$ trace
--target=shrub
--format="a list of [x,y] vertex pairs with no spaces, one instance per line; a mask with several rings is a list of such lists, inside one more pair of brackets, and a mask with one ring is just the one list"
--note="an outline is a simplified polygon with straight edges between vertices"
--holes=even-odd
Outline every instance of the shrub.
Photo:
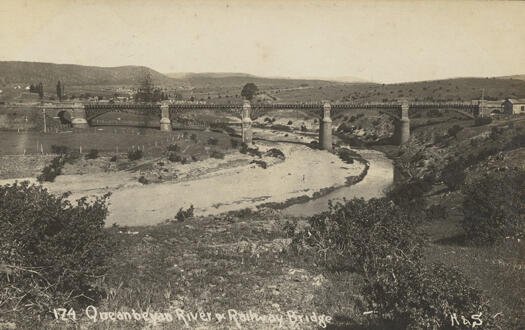
[[193,218],[194,214],[194,208],[192,204],[188,209],[184,210],[182,209],[184,208],[180,208],[175,217],[177,221],[181,222],[189,219]]
[[66,154],[68,152],[69,148],[67,146],[61,145],[52,145],[51,148],[51,152],[55,154]]
[[55,178],[59,175],[61,174],[62,169],[64,165],[64,161],[62,157],[63,156],[58,156],[52,159],[51,164],[50,164],[43,169],[41,174],[37,177],[38,182],[42,183],[43,182],[47,181],[48,182],[54,182]]
[[196,162],[196,161],[200,160],[196,157],[198,156],[192,155],[191,157],[192,161]]
[[190,137],[191,141],[195,142],[196,144],[198,141],[198,139],[196,134],[192,133]]
[[525,170],[513,170],[506,172],[491,173],[476,181],[465,186],[462,190],[464,195],[463,210],[464,216],[462,222],[462,226],[468,238],[473,242],[479,245],[491,245],[501,241],[507,237],[520,238],[524,238],[525,232]]
[[110,162],[116,162],[117,160],[117,156],[115,155],[111,157]]
[[462,158],[458,159],[450,162],[443,168],[441,177],[446,186],[452,191],[457,190],[464,182],[466,178],[465,168],[467,167],[467,162]]
[[279,158],[283,160],[285,160],[285,156],[283,152],[280,150],[276,148],[271,148],[273,149],[269,149],[265,154],[267,156],[272,157]]
[[402,255],[408,258],[415,259],[421,254],[422,241],[413,229],[413,224],[406,212],[386,198],[366,200],[362,199],[354,199],[343,203],[329,204],[329,211],[314,216],[309,219],[310,228],[306,229],[303,233],[296,237],[294,245],[302,242],[322,256],[329,265],[346,265],[363,273],[367,273],[378,267],[377,263],[391,255]]
[[231,147],[235,149],[238,148],[239,142],[237,140],[233,139],[230,140],[231,146]]
[[9,310],[18,309],[32,314],[49,315],[49,311],[58,306],[66,308],[81,308],[97,302],[101,293],[94,285],[96,278],[102,276],[107,271],[106,262],[112,251],[109,235],[104,229],[104,220],[108,212],[106,204],[109,193],[88,203],[84,197],[73,203],[67,200],[68,194],[55,196],[39,185],[30,185],[27,181],[10,185],[0,186],[0,265],[9,269],[10,276],[0,276],[0,285],[3,303],[2,309]]
[[292,125],[293,123],[290,119],[287,124],[288,125]]
[[425,210],[426,216],[427,219],[431,221],[442,220],[446,218],[448,213],[447,210],[448,210],[446,206],[438,204],[433,204]]
[[180,147],[176,144],[170,144],[167,149],[169,151],[174,152],[178,152],[180,151]]
[[[442,264],[425,265],[419,261],[411,262],[393,257],[381,264],[376,276],[367,277],[362,293],[369,302],[369,307],[378,312],[380,318],[388,325],[384,328],[395,329],[448,329],[451,324],[451,317],[455,314],[470,317],[474,315],[483,320],[483,325],[487,326],[488,309],[480,291],[472,287],[467,278],[458,271]],[[461,316],[457,316],[459,323],[455,323],[452,328],[470,328],[463,323]],[[469,319],[471,323],[477,320]]]
[[207,142],[210,145],[217,145],[218,143],[218,139],[214,138],[209,138]]
[[264,169],[268,168],[267,167],[267,163],[265,161],[259,160],[253,160],[252,162],[251,160],[251,165],[252,163],[257,165]]
[[182,161],[182,157],[177,154],[173,152],[170,152],[168,156],[168,160],[171,162],[180,162]]
[[85,155],[85,159],[94,159],[98,158],[98,153],[100,152],[96,149],[92,149]]
[[338,155],[345,163],[352,164],[354,163],[354,159],[359,158],[360,158],[360,155],[353,151],[349,149],[345,148],[341,148],[338,153]]
[[[450,325],[450,314],[455,313],[468,316],[479,313],[487,314],[487,308],[484,304],[484,298],[478,290],[472,288],[466,278],[457,271],[438,264],[428,264],[423,261],[423,241],[407,213],[386,198],[368,200],[356,199],[331,205],[329,211],[309,218],[309,227],[294,235],[292,247],[299,251],[303,248],[316,254],[331,269],[339,271],[348,269],[356,271],[365,277],[361,293],[365,298],[368,310],[375,310],[385,329],[432,329],[443,328]],[[288,234],[294,233],[290,229]]]
[[141,159],[143,156],[143,155],[142,151],[137,149],[138,150],[132,150],[128,151],[127,156],[129,160],[133,161]]
[[218,159],[224,159],[225,155],[225,154],[221,152],[216,150],[212,150],[210,154],[210,157]]
[[79,151],[77,150],[74,151],[71,151],[67,153],[63,156],[64,162],[65,163],[72,164],[82,157]]
[[477,117],[474,122],[474,126],[481,126],[489,124],[492,122],[492,118],[488,117]]
[[144,176],[140,176],[138,180],[138,182],[139,182],[144,185],[151,183],[148,181],[150,180],[147,180]]
[[462,129],[463,131],[463,127],[459,125],[455,125],[451,127],[447,130],[447,132],[448,136],[455,137],[456,137],[457,133],[459,133]]

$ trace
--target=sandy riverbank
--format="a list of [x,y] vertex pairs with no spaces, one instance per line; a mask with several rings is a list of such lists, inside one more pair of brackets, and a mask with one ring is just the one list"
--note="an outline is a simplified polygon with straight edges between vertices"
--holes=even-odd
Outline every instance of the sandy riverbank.
[[[191,171],[202,175],[196,175],[190,180],[143,185],[137,181],[137,173],[124,172],[58,176],[55,183],[44,184],[52,193],[72,192],[71,200],[84,196],[97,196],[111,191],[110,203],[107,224],[132,225],[151,225],[173,218],[179,209],[194,206],[196,215],[214,214],[251,207],[270,202],[281,202],[304,195],[311,196],[316,192],[329,187],[342,186],[348,176],[356,176],[364,169],[364,165],[357,162],[353,164],[346,164],[337,156],[325,151],[315,150],[303,145],[283,143],[259,142],[262,150],[272,147],[280,148],[286,156],[286,161],[275,163],[266,170],[254,164],[249,164],[236,161],[234,166],[220,166],[220,162],[228,163],[239,157],[238,153],[229,155],[223,160],[210,159],[185,165],[180,172]],[[212,171],[206,170],[200,171],[198,167],[216,169]],[[13,182],[13,180],[1,180],[0,184]]]

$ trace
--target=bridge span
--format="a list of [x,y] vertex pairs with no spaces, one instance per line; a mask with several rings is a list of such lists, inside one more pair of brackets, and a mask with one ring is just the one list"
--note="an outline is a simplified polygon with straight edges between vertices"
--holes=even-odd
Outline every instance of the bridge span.
[[482,112],[483,104],[474,104],[467,102],[411,102],[407,101],[384,103],[290,103],[286,104],[272,103],[252,103],[246,100],[243,104],[219,104],[171,103],[167,102],[157,103],[118,103],[114,104],[106,103],[58,103],[39,106],[46,110],[52,110],[56,112],[66,111],[70,114],[73,128],[80,129],[87,128],[94,119],[106,113],[115,112],[130,113],[158,117],[161,131],[171,131],[174,123],[180,120],[180,114],[201,110],[216,111],[241,118],[242,132],[242,141],[248,144],[252,143],[252,120],[257,118],[273,110],[294,109],[304,111],[310,111],[319,117],[319,146],[325,150],[332,150],[332,125],[331,114],[352,109],[376,109],[389,110],[393,112],[393,116],[396,120],[396,135],[398,144],[403,144],[407,142],[410,136],[410,127],[409,110],[439,109],[459,111],[475,117]]

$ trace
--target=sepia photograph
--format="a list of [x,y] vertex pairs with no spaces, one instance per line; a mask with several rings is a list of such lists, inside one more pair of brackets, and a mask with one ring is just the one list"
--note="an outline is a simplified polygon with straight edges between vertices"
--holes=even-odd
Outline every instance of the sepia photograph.
[[348,329],[352,330],[525,329],[525,1],[379,0],[2,0],[0,4],[0,329]]

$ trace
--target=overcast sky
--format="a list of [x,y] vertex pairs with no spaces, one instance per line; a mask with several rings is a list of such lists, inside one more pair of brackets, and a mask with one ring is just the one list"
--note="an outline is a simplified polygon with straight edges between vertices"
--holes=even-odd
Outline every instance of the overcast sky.
[[313,77],[338,77],[353,76],[377,82],[415,81],[464,76],[493,76],[525,73],[525,3],[492,1],[435,1],[427,2],[405,1],[339,1],[287,0],[233,1],[211,0],[206,1],[66,0],[0,0],[0,60],[19,60],[104,66],[143,65],[164,73],[173,72],[243,72],[266,76]]

